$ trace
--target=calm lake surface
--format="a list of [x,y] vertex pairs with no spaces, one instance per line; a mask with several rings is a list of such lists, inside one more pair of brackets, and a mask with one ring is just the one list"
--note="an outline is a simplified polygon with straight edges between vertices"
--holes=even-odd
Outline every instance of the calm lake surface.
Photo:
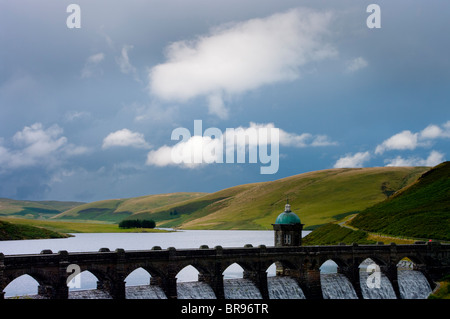
[[238,231],[226,230],[222,231],[212,230],[184,230],[180,231],[161,233],[83,233],[71,234],[75,237],[59,239],[24,240],[12,241],[0,241],[0,251],[6,255],[12,254],[39,253],[44,249],[50,249],[55,253],[61,250],[66,250],[69,252],[80,252],[97,251],[101,248],[108,248],[112,251],[118,248],[122,248],[126,250],[148,250],[155,246],[159,246],[163,249],[170,247],[174,247],[179,249],[186,248],[198,248],[202,245],[207,245],[212,248],[218,245],[225,247],[242,247],[246,244],[251,244],[255,246],[262,244],[269,246],[273,246],[274,242],[274,235],[273,231]]
[[[83,233],[71,234],[75,237],[59,239],[22,240],[10,241],[0,241],[0,252],[6,255],[35,253],[39,253],[45,249],[50,249],[55,253],[61,250],[66,250],[70,252],[82,252],[97,251],[101,248],[108,248],[112,251],[118,248],[122,248],[126,250],[148,250],[155,246],[160,246],[163,250],[169,247],[182,248],[198,248],[202,245],[207,245],[212,248],[219,245],[223,247],[242,247],[246,244],[274,246],[274,231],[270,231],[196,230],[184,230],[175,232],[159,233]],[[23,275],[12,282],[5,288],[5,297],[20,295],[31,295],[37,293],[37,282],[29,276]],[[126,285],[149,285],[150,276],[144,269],[137,269],[126,278]],[[95,289],[97,280],[90,272],[82,272],[81,277],[81,288],[71,288],[71,290]],[[191,281],[196,281],[198,273],[192,266],[188,266],[177,275],[178,282]],[[242,278],[242,268],[234,263],[224,273],[224,278]],[[273,264],[268,270],[269,275],[276,272]],[[306,236],[310,231],[304,231],[302,235]]]

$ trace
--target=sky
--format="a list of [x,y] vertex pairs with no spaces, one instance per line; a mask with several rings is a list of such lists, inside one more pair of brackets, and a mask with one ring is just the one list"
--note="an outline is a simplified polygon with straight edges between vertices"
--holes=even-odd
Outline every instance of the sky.
[[357,1],[241,0],[222,1],[200,0],[132,0],[128,1],[42,0],[0,1],[0,197],[33,200],[91,201],[177,192],[213,192],[240,184],[275,180],[309,171],[348,167],[411,166],[433,166],[449,159],[450,153],[450,43],[448,39],[450,3],[446,1]]

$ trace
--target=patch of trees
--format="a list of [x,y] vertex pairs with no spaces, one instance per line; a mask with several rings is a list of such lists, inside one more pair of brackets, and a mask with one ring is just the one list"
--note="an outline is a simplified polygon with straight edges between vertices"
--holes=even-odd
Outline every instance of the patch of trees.
[[151,220],[145,220],[137,219],[135,220],[124,220],[119,223],[119,228],[155,228],[156,225],[155,221]]

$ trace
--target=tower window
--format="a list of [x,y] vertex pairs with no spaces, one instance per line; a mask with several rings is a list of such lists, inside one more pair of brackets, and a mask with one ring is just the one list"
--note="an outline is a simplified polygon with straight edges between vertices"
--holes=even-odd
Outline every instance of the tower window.
[[291,235],[289,234],[285,234],[284,237],[284,244],[291,244]]

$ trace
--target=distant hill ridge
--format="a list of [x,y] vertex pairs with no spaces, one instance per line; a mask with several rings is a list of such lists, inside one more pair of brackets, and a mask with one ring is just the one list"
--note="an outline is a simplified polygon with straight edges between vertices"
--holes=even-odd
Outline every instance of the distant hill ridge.
[[40,201],[18,200],[4,198],[0,198],[0,217],[5,216],[12,216],[37,219],[46,219],[63,212],[74,207],[84,204],[83,202],[63,201]]
[[151,209],[155,209],[159,207],[184,201],[205,195],[205,193],[181,193],[160,194],[143,196],[132,198],[104,200],[88,203],[74,207],[62,213],[52,216],[53,219],[93,220],[111,222],[118,222],[129,216]]
[[[132,198],[106,200],[90,203],[47,201],[25,201],[6,199],[0,199],[0,217],[18,217],[32,219],[71,221],[87,221],[117,223],[124,219],[154,219],[159,227],[177,227],[187,229],[272,229],[271,225],[279,213],[283,210],[286,198],[289,198],[292,210],[298,214],[308,230],[319,228],[309,240],[315,245],[319,242],[354,241],[367,242],[368,232],[397,236],[443,240],[450,240],[450,162],[445,162],[432,168],[424,167],[389,167],[346,169],[330,169],[305,173],[273,181],[235,186],[213,193],[179,193],[151,195]],[[54,234],[38,234],[35,230],[15,228],[8,223],[2,222],[2,238],[18,239],[33,236],[41,236],[54,237]],[[337,223],[342,224],[342,219],[349,215],[353,216],[346,224],[358,230],[357,234],[348,228],[344,229]],[[8,233],[13,233],[15,237],[7,237]],[[332,227],[329,222],[335,223]]]
[[288,196],[293,210],[297,213],[308,229],[337,220],[349,214],[354,214],[382,201],[405,186],[412,183],[430,168],[424,167],[379,167],[377,168],[331,169],[305,173],[273,181],[241,185],[229,188],[213,193],[180,193],[153,195],[127,199],[106,200],[81,205],[51,217],[60,220],[72,219],[117,222],[125,218],[154,219],[159,227],[177,227],[185,229],[272,229],[271,225],[277,216],[283,209]]

